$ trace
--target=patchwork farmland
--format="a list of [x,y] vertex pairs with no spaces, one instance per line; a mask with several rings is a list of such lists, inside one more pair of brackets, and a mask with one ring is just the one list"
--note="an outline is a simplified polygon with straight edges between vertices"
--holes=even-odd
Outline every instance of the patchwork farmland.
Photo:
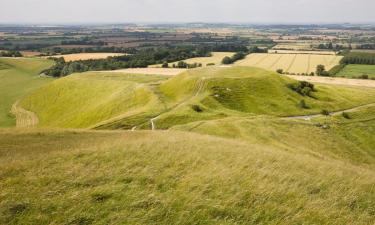
[[326,70],[330,69],[339,63],[343,56],[329,55],[305,54],[283,54],[257,53],[248,55],[245,59],[237,62],[237,65],[244,66],[250,66],[263,68],[268,70],[275,71],[278,69],[283,69],[284,72],[298,74],[305,74],[317,71],[316,70],[316,66],[321,64],[325,66]]

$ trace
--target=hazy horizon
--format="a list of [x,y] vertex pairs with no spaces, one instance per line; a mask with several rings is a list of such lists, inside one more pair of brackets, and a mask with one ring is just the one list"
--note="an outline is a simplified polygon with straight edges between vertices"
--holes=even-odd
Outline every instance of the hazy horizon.
[[0,24],[109,24],[120,23],[187,23],[192,22],[215,23],[238,23],[261,24],[318,24],[341,23],[375,23],[375,14],[371,12],[375,7],[375,1],[369,0],[333,0],[329,1],[319,0],[285,0],[281,1],[273,0],[220,0],[212,1],[182,0],[178,1],[168,0],[140,0],[136,1],[124,0],[111,0],[96,2],[88,0],[67,0],[63,2],[42,0],[1,0],[0,5]]

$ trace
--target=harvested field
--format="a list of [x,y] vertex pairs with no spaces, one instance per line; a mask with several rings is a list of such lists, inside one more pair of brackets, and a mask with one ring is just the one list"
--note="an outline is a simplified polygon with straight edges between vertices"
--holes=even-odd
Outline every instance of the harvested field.
[[272,53],[285,54],[307,54],[324,55],[336,55],[336,53],[332,51],[303,51],[287,50],[283,50],[271,49],[273,50],[269,50],[268,53]]
[[59,55],[53,56],[51,57],[58,58],[62,57],[66,60],[64,61],[76,61],[80,60],[99,59],[104,59],[109,57],[125,55],[121,53],[77,53],[77,54]]
[[21,51],[21,54],[25,57],[33,57],[37,56],[41,54],[41,52],[27,51]]
[[[199,57],[187,59],[185,60],[180,60],[189,64],[200,63],[201,63],[203,67],[207,66],[207,64],[212,63],[216,65],[220,65],[223,58],[227,56],[231,57],[232,56],[235,54],[232,52],[212,52],[212,56],[210,57]],[[170,68],[173,64],[177,64],[179,62],[172,62],[169,64]],[[153,65],[150,67],[161,67],[161,64],[157,64],[159,65]]]
[[315,72],[316,70],[316,66],[320,64],[325,65],[327,71],[336,65],[338,65],[343,56],[329,55],[303,54],[284,54],[256,53],[249,55],[243,60],[237,62],[236,64],[242,66],[251,66],[258,67],[274,71],[278,69],[282,69],[286,72],[290,73],[301,74]]
[[288,77],[301,81],[308,81],[314,83],[331,84],[336,85],[355,86],[364,87],[375,88],[375,81],[373,80],[354,79],[342,78],[323,77],[317,76],[301,76],[287,75]]
[[159,75],[174,76],[186,71],[186,69],[168,68],[131,68],[127,69],[123,69],[110,71],[98,71],[101,72],[107,72],[105,73],[111,72],[115,73],[134,74],[140,74]]

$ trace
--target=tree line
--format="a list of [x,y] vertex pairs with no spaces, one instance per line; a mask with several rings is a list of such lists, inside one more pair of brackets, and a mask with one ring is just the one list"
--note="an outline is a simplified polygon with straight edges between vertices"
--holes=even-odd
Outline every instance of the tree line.
[[43,71],[46,75],[56,77],[66,76],[67,75],[78,72],[92,71],[111,70],[126,68],[145,68],[150,65],[174,62],[196,57],[210,57],[212,49],[206,46],[202,47],[196,46],[179,46],[177,47],[161,47],[149,48],[138,50],[135,54],[122,56],[110,57],[106,59],[84,60],[72,62],[65,62],[63,58],[54,59],[56,62],[54,66],[47,70]]

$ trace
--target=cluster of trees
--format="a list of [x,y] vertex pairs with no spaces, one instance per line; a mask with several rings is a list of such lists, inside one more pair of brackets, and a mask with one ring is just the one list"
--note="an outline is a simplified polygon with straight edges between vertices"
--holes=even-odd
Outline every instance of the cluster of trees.
[[79,48],[68,48],[55,47],[48,49],[48,51],[44,54],[41,55],[45,56],[49,56],[59,54],[67,54],[86,53],[98,53],[102,52],[107,53],[105,52],[118,53],[124,53],[133,54],[137,51],[133,48],[127,48],[107,47],[99,47]]
[[313,97],[312,92],[316,91],[314,87],[314,84],[310,83],[306,81],[300,81],[296,83],[294,83],[289,85],[289,88],[303,96],[306,96]]
[[[72,62],[65,62],[62,58],[56,59],[56,64],[52,67],[44,71],[45,74],[50,76],[57,77],[65,76],[76,72],[108,70],[113,70],[123,68],[144,68],[150,65],[179,61],[189,58],[198,57],[207,57],[212,55],[207,49],[191,46],[181,46],[179,47],[171,47],[149,48],[141,50],[132,55],[127,55],[115,57],[111,57],[106,59],[87,60]],[[183,62],[179,66],[186,66]]]
[[316,75],[319,76],[328,76],[330,75],[328,71],[327,72],[324,65],[317,65],[316,70]]
[[224,57],[222,61],[222,64],[229,65],[227,64],[232,64],[237,61],[245,58],[246,54],[242,52],[239,52],[235,54],[231,57],[227,57],[229,56]]
[[0,51],[0,57],[22,57],[22,55],[19,51],[15,51],[11,50],[13,51]]
[[375,65],[375,53],[367,53],[355,52],[351,52],[347,54],[346,54],[340,63],[343,64],[362,64],[371,65]]
[[[202,63],[194,63],[190,64],[183,61],[179,61],[177,64],[173,64],[172,67],[173,68],[193,68],[202,67]],[[163,68],[169,68],[169,64],[166,62],[165,61],[162,65]]]

